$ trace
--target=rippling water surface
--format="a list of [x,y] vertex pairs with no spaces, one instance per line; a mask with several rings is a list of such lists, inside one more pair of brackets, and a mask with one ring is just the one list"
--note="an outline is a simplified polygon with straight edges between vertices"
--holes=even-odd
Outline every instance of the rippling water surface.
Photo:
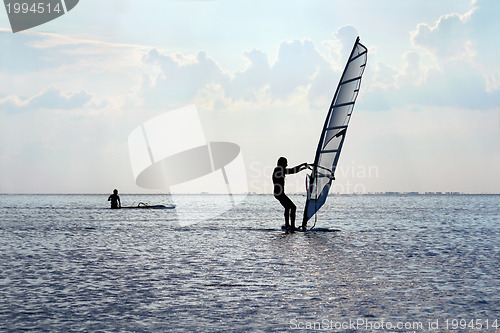
[[[106,195],[0,195],[0,331],[32,330],[37,331],[286,331],[299,328],[345,331],[428,331],[437,323],[440,331],[495,331],[495,319],[500,328],[500,196],[332,196],[319,216],[317,226],[341,230],[336,232],[315,232],[286,234],[278,229],[283,224],[281,208],[273,196],[248,196],[243,204],[211,220],[183,227],[177,223],[173,210],[109,210]],[[123,203],[169,203],[169,197],[121,195]],[[293,198],[301,210],[305,198],[297,196]],[[217,199],[212,196],[205,196],[208,203]]]

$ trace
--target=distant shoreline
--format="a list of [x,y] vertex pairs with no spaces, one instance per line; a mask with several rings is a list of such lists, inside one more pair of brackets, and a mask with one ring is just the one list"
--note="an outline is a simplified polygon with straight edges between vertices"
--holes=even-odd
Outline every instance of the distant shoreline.
[[[493,196],[500,195],[500,193],[476,193],[454,192],[379,192],[355,193],[330,193],[331,196],[463,196],[486,195],[491,195]],[[88,195],[105,196],[110,194],[108,193],[0,193],[0,195]],[[138,196],[171,195],[167,192],[165,193],[120,193],[120,196]],[[223,193],[176,193],[176,195],[182,195],[203,196],[201,195],[213,196],[228,195]],[[272,196],[272,193],[235,193],[232,195],[268,196]],[[305,196],[305,193],[290,193],[287,195],[298,196]]]

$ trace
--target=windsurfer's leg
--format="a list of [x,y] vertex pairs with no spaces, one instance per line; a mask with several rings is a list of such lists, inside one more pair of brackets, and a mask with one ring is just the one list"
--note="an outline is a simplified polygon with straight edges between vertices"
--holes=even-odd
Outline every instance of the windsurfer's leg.
[[285,209],[284,215],[285,217],[285,226],[286,228],[290,227],[290,218],[292,223],[291,227],[295,228],[295,217],[296,207],[294,203],[284,194],[280,194],[282,195],[276,196],[276,198],[281,204]]
[[289,209],[287,208],[286,207],[284,211],[285,223],[285,228],[288,228],[290,224],[289,223]]
[[[280,201],[285,208],[289,216],[290,220],[290,226],[293,231],[295,228],[296,205],[285,195],[282,195],[282,200],[280,200]],[[287,221],[287,225],[289,225],[288,222],[288,218]]]
[[291,203],[293,206],[290,208],[291,212],[290,216],[291,220],[291,228],[295,229],[295,222],[296,212],[296,208],[295,204]]
[[303,219],[302,224],[302,228],[305,229],[306,229],[307,225],[306,212],[304,211]]

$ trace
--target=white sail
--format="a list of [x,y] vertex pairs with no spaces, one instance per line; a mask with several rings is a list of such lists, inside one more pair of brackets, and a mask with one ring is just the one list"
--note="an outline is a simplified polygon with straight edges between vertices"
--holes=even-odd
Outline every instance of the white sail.
[[341,78],[329,110],[320,138],[314,162],[309,180],[307,198],[304,212],[303,225],[316,213],[325,202],[328,195],[345,137],[349,122],[360,87],[362,75],[366,66],[367,56],[367,48],[360,43],[358,37],[355,43]]

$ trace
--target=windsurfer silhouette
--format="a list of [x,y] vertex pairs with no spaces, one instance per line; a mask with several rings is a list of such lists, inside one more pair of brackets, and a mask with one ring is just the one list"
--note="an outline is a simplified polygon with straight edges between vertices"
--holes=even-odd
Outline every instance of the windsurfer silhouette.
[[299,172],[307,168],[307,163],[303,163],[292,168],[287,168],[288,164],[286,157],[280,157],[277,162],[277,166],[275,168],[273,172],[272,178],[274,186],[274,196],[281,204],[285,209],[284,213],[285,221],[285,229],[290,232],[294,232],[296,230],[295,226],[296,206],[291,200],[284,192],[285,188],[285,176],[288,174],[294,174]]
[[111,207],[112,209],[116,209],[121,208],[121,202],[120,198],[118,194],[118,190],[116,189],[114,189],[112,194],[108,197],[108,201],[111,201]]

